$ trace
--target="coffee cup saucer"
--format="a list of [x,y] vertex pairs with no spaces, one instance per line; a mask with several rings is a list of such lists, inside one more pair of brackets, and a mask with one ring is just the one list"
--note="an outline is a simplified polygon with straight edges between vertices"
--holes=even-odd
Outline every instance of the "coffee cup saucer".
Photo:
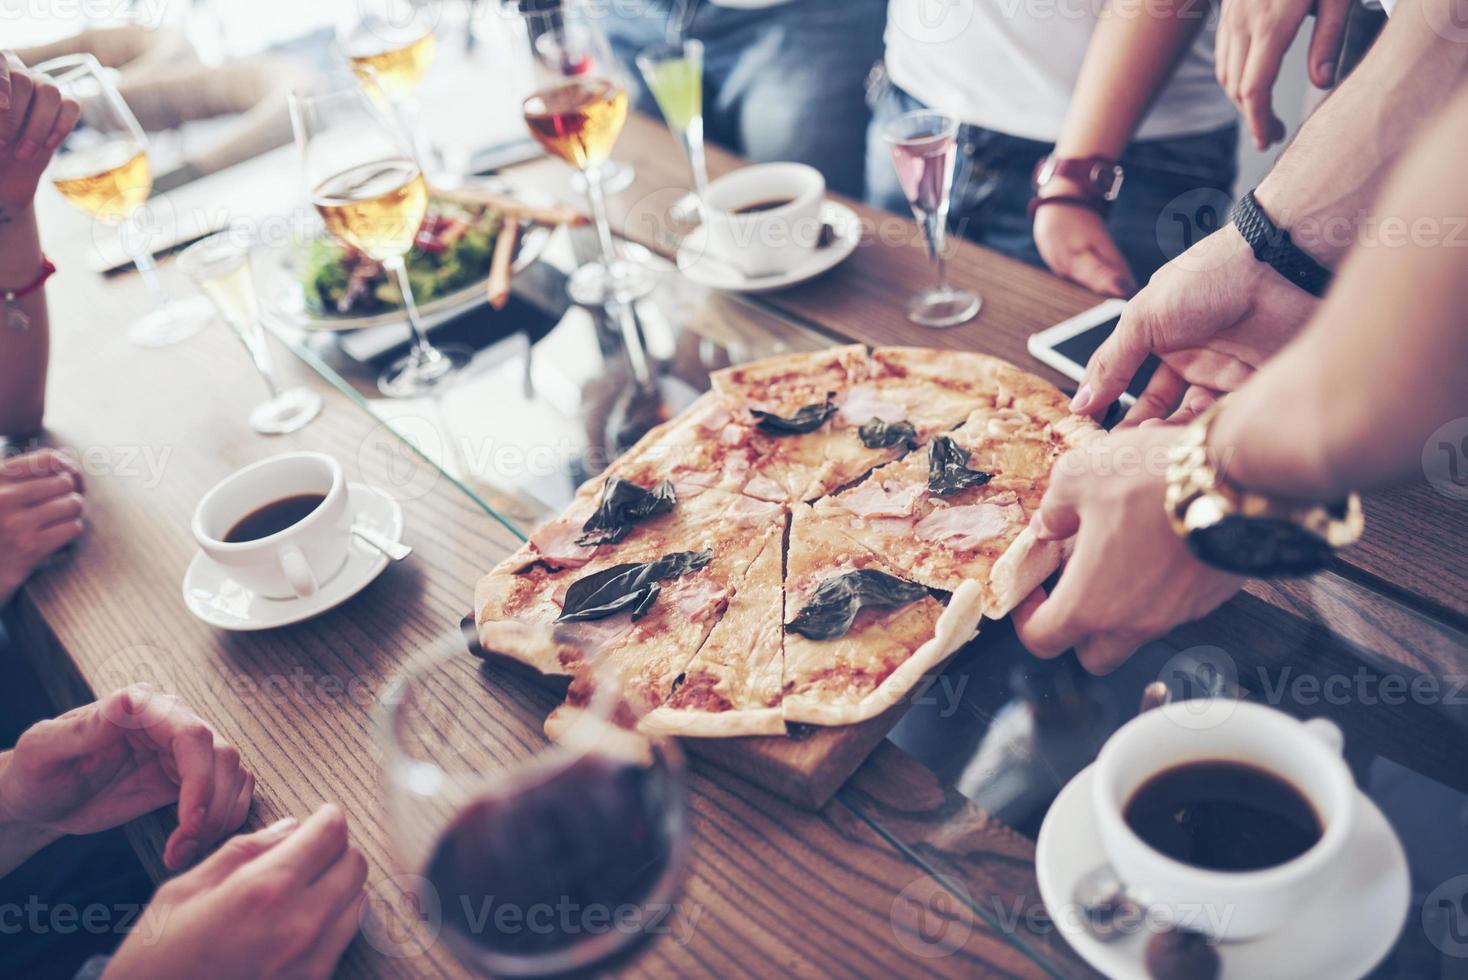
[[[343,567],[308,598],[271,599],[260,595],[232,579],[228,570],[201,551],[196,554],[183,577],[182,596],[191,614],[211,625],[227,631],[258,631],[294,624],[326,612],[356,595],[377,578],[390,562],[382,552],[353,535]],[[353,522],[368,525],[392,541],[400,541],[404,524],[402,508],[389,494],[365,484],[348,483],[347,513]]]
[[[1392,949],[1405,923],[1410,897],[1409,868],[1401,843],[1377,806],[1360,791],[1356,818],[1335,881],[1276,930],[1255,940],[1220,943],[1217,947],[1222,965],[1221,980],[1315,977],[1356,978],[1365,975]],[[1036,870],[1042,902],[1057,927],[1077,953],[1095,969],[1114,980],[1148,980],[1143,951],[1151,934],[1144,929],[1104,942],[1087,930],[1072,896],[1080,878],[1106,862],[1093,814],[1091,790],[1097,767],[1093,764],[1074,777],[1061,791],[1047,813],[1037,838]]]
[[706,252],[707,232],[705,226],[699,226],[685,237],[677,252],[677,265],[681,273],[697,284],[722,291],[742,293],[757,293],[781,289],[807,281],[832,269],[853,253],[861,238],[861,221],[855,211],[840,202],[826,200],[821,205],[820,215],[823,223],[830,226],[834,233],[833,240],[825,246],[817,249],[800,265],[786,272],[754,277],[746,276],[734,266]]

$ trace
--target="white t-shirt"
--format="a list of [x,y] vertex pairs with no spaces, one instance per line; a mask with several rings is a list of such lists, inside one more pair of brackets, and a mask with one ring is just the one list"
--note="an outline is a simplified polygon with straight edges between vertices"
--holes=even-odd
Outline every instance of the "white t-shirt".
[[[1045,142],[1054,142],[1060,134],[1079,70],[1104,0],[891,0],[885,37],[887,69],[893,82],[926,104],[972,125]],[[1212,131],[1237,120],[1236,110],[1216,81],[1213,56],[1214,36],[1211,14],[1208,25],[1200,32],[1142,122],[1136,138],[1153,139]],[[1115,0],[1118,10],[1145,17],[1151,6],[1146,0]]]

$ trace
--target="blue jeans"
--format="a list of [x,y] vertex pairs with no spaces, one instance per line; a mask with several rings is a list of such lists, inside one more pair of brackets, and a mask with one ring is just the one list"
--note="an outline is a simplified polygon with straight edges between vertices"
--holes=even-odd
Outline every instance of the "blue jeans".
[[[771,8],[741,10],[690,0],[691,15],[684,35],[703,42],[705,137],[755,162],[797,161],[819,168],[832,189],[853,197],[862,197],[866,132],[870,114],[865,97],[865,77],[881,56],[887,0],[803,0]],[[641,78],[634,61],[637,50],[665,41],[672,0],[648,0],[636,15],[622,9],[630,5],[611,2],[605,27],[617,56],[640,83]],[[657,118],[657,106],[644,85],[638,95],[637,107]]]
[[[1146,283],[1151,274],[1202,235],[1221,225],[1236,175],[1237,126],[1231,126],[1205,134],[1132,142],[1120,160],[1125,171],[1124,184],[1107,217],[1108,229],[1140,285]],[[1053,145],[967,125],[960,128],[949,227],[956,233],[1015,258],[1043,268],[1027,212],[1034,164],[1053,149]],[[909,211],[880,130],[883,123],[905,112],[926,107],[917,99],[883,77],[870,93],[873,112],[867,144],[867,203],[899,213]]]

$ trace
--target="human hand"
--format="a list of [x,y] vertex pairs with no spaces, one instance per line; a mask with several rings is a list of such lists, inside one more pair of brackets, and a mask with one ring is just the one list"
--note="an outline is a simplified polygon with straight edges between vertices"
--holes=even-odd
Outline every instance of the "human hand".
[[1334,85],[1336,69],[1351,0],[1223,0],[1215,40],[1215,63],[1217,80],[1242,113],[1259,150],[1285,137],[1285,126],[1272,109],[1272,91],[1284,57],[1307,14],[1315,12],[1316,20],[1309,47],[1308,60],[1310,79],[1320,89]]
[[1125,426],[1171,415],[1171,421],[1183,421],[1202,411],[1223,392],[1235,390],[1296,335],[1313,313],[1319,301],[1255,259],[1251,250],[1233,224],[1203,239],[1163,267],[1127,305],[1115,330],[1090,358],[1071,408],[1080,414],[1100,415],[1123,393],[1148,354],[1156,354],[1163,361],[1123,422]]
[[75,124],[80,108],[74,100],[63,98],[57,86],[48,79],[25,68],[14,56],[0,52],[0,210],[28,207],[34,198],[40,177],[52,155]]
[[1083,665],[1092,673],[1107,673],[1125,661],[1141,644],[1214,609],[1240,589],[1244,580],[1208,567],[1193,557],[1184,541],[1174,532],[1164,506],[1167,451],[1181,435],[1180,427],[1160,425],[1109,434],[1060,458],[1052,471],[1050,486],[1030,525],[1042,541],[1075,538],[1074,548],[1052,593],[1038,589],[1012,613],[1019,640],[1034,654],[1048,660],[1073,647]]
[[1033,232],[1039,252],[1051,271],[1102,295],[1125,298],[1136,291],[1136,284],[1125,259],[1115,245],[1101,216],[1087,207],[1065,204],[1053,204],[1035,209]]
[[234,837],[194,869],[162,885],[103,973],[104,980],[186,980],[206,976],[218,980],[314,980],[329,977],[358,929],[367,871],[365,857],[349,843],[346,822],[339,808],[327,804],[301,824],[289,817],[257,833]]
[[241,766],[239,752],[175,697],[137,684],[26,730],[11,751],[0,756],[0,826],[38,831],[50,837],[93,833],[113,828],[177,800],[179,824],[165,844],[164,863],[175,870],[184,866],[208,845],[239,827],[247,816],[254,787],[254,776]]
[[44,449],[0,461],[0,606],[4,605],[41,562],[82,533],[84,508],[82,475],[75,463],[59,452]]

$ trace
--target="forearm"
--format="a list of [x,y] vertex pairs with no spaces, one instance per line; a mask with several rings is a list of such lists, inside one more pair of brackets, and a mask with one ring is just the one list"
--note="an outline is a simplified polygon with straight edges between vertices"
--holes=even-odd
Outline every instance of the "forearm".
[[[19,299],[16,304],[29,323],[26,329],[15,328],[7,322],[6,310],[0,308],[0,436],[25,436],[36,432],[42,424],[49,352],[49,327],[44,289],[38,289]],[[34,209],[28,205],[19,209],[0,208],[0,290],[24,287],[35,279],[40,270],[43,259]]]
[[4,774],[10,763],[12,752],[0,752],[0,878],[9,873],[43,848],[59,838],[59,834],[10,819],[6,812],[6,804],[4,796]]
[[1335,266],[1356,240],[1359,226],[1392,165],[1429,117],[1449,97],[1468,68],[1468,45],[1434,29],[1432,23],[1451,24],[1455,0],[1402,0],[1373,48],[1341,86],[1308,120],[1257,191],[1258,200],[1276,224],[1289,230],[1294,242],[1325,264]]
[[1392,177],[1373,216],[1411,231],[1412,242],[1362,244],[1348,257],[1326,302],[1298,339],[1264,367],[1226,406],[1217,422],[1212,443],[1227,456],[1229,476],[1242,486],[1312,500],[1334,499],[1351,489],[1370,489],[1420,475],[1425,442],[1447,421],[1468,416],[1468,326],[1462,314],[1468,307],[1468,181],[1463,180],[1461,160],[1468,158],[1468,92],[1453,103]]
[[1120,157],[1154,98],[1166,82],[1185,48],[1196,36],[1208,11],[1202,0],[1159,0],[1144,5],[1124,4],[1120,10],[1110,3],[1101,15],[1088,47],[1055,152],[1061,157],[1103,156],[1114,159]]

